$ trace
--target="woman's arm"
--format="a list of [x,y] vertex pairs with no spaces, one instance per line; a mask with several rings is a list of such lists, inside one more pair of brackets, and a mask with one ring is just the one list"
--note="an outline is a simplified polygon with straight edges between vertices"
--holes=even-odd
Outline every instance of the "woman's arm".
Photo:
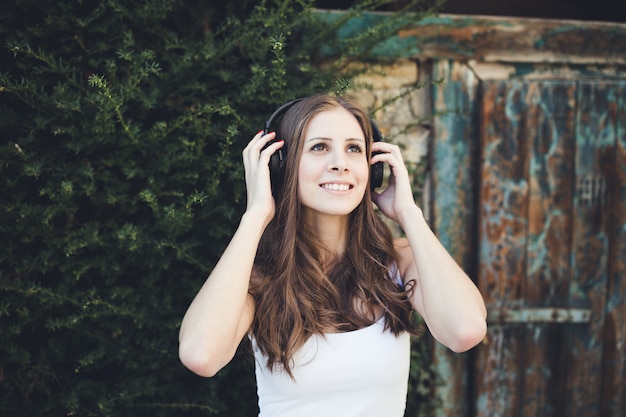
[[396,245],[399,256],[399,269],[405,283],[414,282],[414,287],[411,297],[412,305],[423,317],[434,338],[455,352],[462,352],[470,349],[483,340],[486,332],[486,309],[481,295],[476,287],[445,249],[432,232],[423,217],[420,210],[416,205],[417,210],[412,217],[406,211],[406,226],[402,226],[408,238],[397,240]]
[[238,228],[230,243],[213,270],[191,303],[183,319],[179,334],[179,357],[183,364],[192,371],[202,376],[213,376],[232,359],[241,340],[249,329],[254,316],[254,303],[248,292],[248,287],[258,240],[260,239],[259,222],[250,216],[244,215]]
[[406,284],[414,282],[411,296],[411,300],[414,307],[422,316],[432,335],[440,342],[452,350],[458,352],[466,351],[476,345],[484,338],[486,331],[486,310],[482,296],[475,285],[449,254],[428,226],[421,209],[414,202],[408,174],[398,146],[386,143],[377,143],[374,150],[384,152],[372,158],[372,163],[384,161],[390,164],[392,172],[389,187],[380,194],[374,194],[374,200],[385,215],[398,223],[404,231],[406,238],[397,240],[396,246],[399,257],[399,269]]
[[270,155],[282,146],[282,142],[276,142],[262,151],[263,146],[274,137],[273,133],[263,136],[259,133],[251,141],[244,151],[243,156],[246,173],[247,199],[247,208],[233,237],[211,273],[191,303],[182,321],[179,334],[179,356],[183,364],[195,373],[204,376],[213,376],[232,359],[241,340],[249,329],[254,317],[254,301],[248,293],[249,283],[258,244],[267,225],[274,215],[274,202],[271,192],[268,163]]

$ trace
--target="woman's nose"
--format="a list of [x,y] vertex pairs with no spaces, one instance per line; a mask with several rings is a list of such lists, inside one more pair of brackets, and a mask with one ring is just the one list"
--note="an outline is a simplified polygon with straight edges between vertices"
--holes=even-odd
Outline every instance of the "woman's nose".
[[332,152],[331,159],[329,165],[330,170],[335,171],[346,171],[349,169],[346,157],[342,152]]

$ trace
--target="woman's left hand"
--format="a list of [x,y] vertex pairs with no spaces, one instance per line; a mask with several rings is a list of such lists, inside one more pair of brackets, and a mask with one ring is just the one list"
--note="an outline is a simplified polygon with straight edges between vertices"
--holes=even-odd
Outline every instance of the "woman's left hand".
[[390,166],[391,172],[388,187],[381,192],[372,192],[372,196],[373,200],[383,213],[384,215],[398,223],[400,223],[401,214],[407,209],[414,209],[416,205],[413,195],[410,178],[399,147],[394,144],[382,142],[374,142],[372,145],[372,152],[381,152],[371,158],[371,163],[384,162]]

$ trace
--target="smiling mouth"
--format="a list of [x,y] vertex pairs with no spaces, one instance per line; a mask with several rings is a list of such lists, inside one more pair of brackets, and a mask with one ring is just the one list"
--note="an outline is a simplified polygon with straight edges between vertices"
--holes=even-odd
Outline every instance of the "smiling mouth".
[[321,187],[325,189],[336,191],[346,191],[352,188],[352,186],[348,184],[322,184]]

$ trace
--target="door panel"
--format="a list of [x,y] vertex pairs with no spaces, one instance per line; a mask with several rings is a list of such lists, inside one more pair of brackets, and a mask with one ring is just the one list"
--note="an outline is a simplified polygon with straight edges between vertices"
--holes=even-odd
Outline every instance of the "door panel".
[[[433,150],[433,160],[441,168],[433,171],[433,196],[431,209],[433,221],[430,223],[444,245],[468,274],[475,276],[476,267],[475,246],[477,225],[476,218],[477,197],[478,147],[476,139],[477,128],[475,121],[478,103],[476,99],[477,83],[474,73],[465,66],[453,61],[441,60],[433,64],[433,79],[446,79],[445,83],[435,85],[433,91],[434,106],[441,110],[435,120],[435,128],[437,132],[437,142]],[[441,405],[437,411],[436,417],[468,417],[470,410],[470,402],[464,399],[473,388],[470,375],[473,364],[473,352],[462,354],[455,354],[441,344],[434,343],[434,363],[443,383],[433,387],[433,395],[441,399]]]
[[[478,284],[485,296],[488,309],[492,315],[500,309],[519,309],[522,305],[522,291],[525,274],[527,216],[529,193],[527,174],[526,105],[527,85],[521,82],[501,82],[482,82],[482,111],[479,123],[482,129],[481,137],[482,161],[480,181],[480,213],[481,219],[479,233],[480,250]],[[487,344],[480,349],[477,358],[477,407],[479,416],[512,415],[521,405],[519,393],[520,369],[519,365],[523,352],[518,341],[522,339],[523,331],[519,326],[501,325],[490,326]]]
[[609,106],[610,117],[614,120],[616,135],[615,158],[615,167],[609,183],[609,210],[611,214],[611,232],[609,240],[610,249],[609,266],[609,279],[606,310],[603,362],[603,382],[601,416],[626,416],[626,82],[620,82],[612,91],[613,99]]
[[615,149],[615,129],[609,113],[610,92],[611,84],[603,82],[586,82],[579,85],[576,136],[574,211],[573,215],[572,270],[569,299],[570,305],[576,307],[587,307],[591,309],[591,319],[588,326],[577,326],[570,329],[566,341],[568,349],[564,350],[567,366],[565,416],[599,416],[602,379],[602,358],[609,247],[609,221],[607,185],[614,167],[612,155]]
[[523,78],[481,79],[456,61],[437,61],[433,74],[445,82],[434,88],[435,131],[433,169],[433,227],[444,244],[477,283],[487,303],[489,328],[486,340],[467,355],[454,355],[437,346],[434,353],[446,384],[435,392],[444,401],[437,417],[529,416],[564,417],[626,417],[626,81],[615,79],[539,79]]
[[[624,330],[612,337],[611,356],[605,357],[604,337],[612,334],[604,327],[607,312],[624,322],[623,311],[615,308],[623,305],[624,285],[623,260],[611,262],[610,255],[623,256],[623,240],[611,236],[624,233],[611,228],[611,222],[624,225],[622,210],[612,215],[611,204],[624,205],[609,196],[619,194],[623,185],[622,151],[616,140],[622,120],[616,117],[622,107],[622,86],[614,82],[603,82],[498,80],[481,82],[482,101],[479,121],[481,144],[479,254],[478,283],[486,299],[490,322],[487,345],[479,347],[477,356],[475,411],[477,416],[602,416],[603,364],[607,359],[618,365],[616,380],[623,381],[624,363],[616,353],[624,350]],[[622,297],[607,309],[608,271],[619,271],[612,285]],[[615,404],[618,390],[615,383],[605,382],[605,396]],[[617,249],[611,250],[610,242],[617,244]],[[613,411],[618,407],[606,405]]]
[[[572,82],[538,82],[529,84],[526,99],[528,106],[527,126],[529,199],[528,205],[527,256],[525,262],[526,276],[522,290],[524,302],[527,307],[558,309],[567,307],[568,282],[571,273],[570,260],[573,156],[574,152],[575,100],[576,83]],[[563,328],[552,323],[527,323],[522,330],[522,347],[521,370],[522,397],[521,416],[540,416],[555,415],[562,394],[558,381],[564,377],[564,367],[560,360],[562,353]]]

